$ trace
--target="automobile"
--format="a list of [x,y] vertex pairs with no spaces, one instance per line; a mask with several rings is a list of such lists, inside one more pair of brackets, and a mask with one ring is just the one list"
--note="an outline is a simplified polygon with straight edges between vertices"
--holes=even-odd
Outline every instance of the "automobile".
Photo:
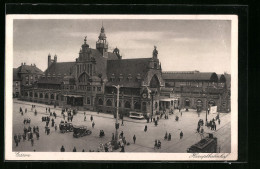
[[59,128],[61,133],[72,132],[73,130],[73,124],[72,123],[68,123],[63,121],[61,121],[60,125],[59,123]]
[[130,119],[131,118],[138,119],[144,119],[144,117],[143,113],[138,112],[134,112],[130,111],[129,114]]
[[92,131],[87,129],[87,126],[74,126],[73,129],[73,137],[77,138],[82,137],[88,135],[89,135],[93,132]]
[[215,136],[214,138],[212,133],[207,133],[210,134],[206,137],[200,140],[200,141],[193,145],[189,148],[187,150],[188,153],[217,153],[217,139]]

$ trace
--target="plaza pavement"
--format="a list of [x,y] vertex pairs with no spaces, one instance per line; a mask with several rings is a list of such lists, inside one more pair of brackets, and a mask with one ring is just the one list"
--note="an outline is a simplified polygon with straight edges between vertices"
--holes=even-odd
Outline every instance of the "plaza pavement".
[[[50,135],[45,135],[44,130],[45,122],[41,122],[41,117],[49,115],[46,113],[46,107],[51,107],[51,112],[55,111],[58,116],[55,122],[58,126],[62,119],[61,114],[61,109],[59,108],[54,109],[52,106],[36,103],[20,101],[14,98],[13,109],[13,134],[23,133],[23,126],[24,128],[23,119],[26,118],[31,118],[31,127],[35,126],[39,126],[40,130],[40,139],[36,140],[34,135],[34,145],[33,147],[29,141],[21,141],[17,148],[13,140],[13,151],[27,151],[50,152],[52,151],[59,152],[62,144],[65,148],[65,150],[71,152],[74,146],[76,147],[77,151],[82,151],[83,148],[86,151],[98,149],[100,143],[105,143],[110,141],[112,137],[112,133],[115,133],[115,120],[112,114],[99,113],[90,111],[85,111],[87,115],[87,121],[84,121],[84,111],[79,111],[77,115],[74,116],[72,124],[77,125],[86,125],[92,131],[91,135],[79,138],[73,138],[72,132],[63,134],[59,132],[59,128],[56,132],[53,127],[50,127],[51,130]],[[124,118],[124,126],[120,125],[119,132],[123,131],[127,141],[131,144],[125,147],[125,152],[170,152],[185,153],[188,147],[197,142],[202,138],[196,131],[198,120],[202,118],[205,122],[205,112],[201,112],[199,117],[197,113],[193,110],[186,112],[183,111],[183,115],[181,116],[177,109],[172,116],[171,114],[168,119],[160,119],[157,127],[152,123],[146,123],[146,120],[137,120],[125,117]],[[231,148],[230,113],[220,113],[221,124],[217,124],[217,131],[212,131],[205,127],[204,126],[205,132],[212,133],[218,138],[218,144],[220,147],[220,152],[230,152]],[[162,144],[162,149],[153,150],[155,138],[161,140]],[[172,141],[167,141],[163,139],[166,131],[172,135]],[[32,104],[36,105],[38,114],[36,117],[31,110],[31,106]],[[94,116],[95,128],[91,128],[90,114]],[[20,107],[24,109],[27,108],[28,112],[22,116],[19,112]],[[99,130],[104,130],[106,135],[102,138],[99,138]],[[183,140],[178,137],[181,130],[184,134]],[[210,114],[208,117],[208,121],[217,115],[216,114]],[[175,114],[179,114],[179,122],[175,121]],[[134,144],[132,139],[134,134],[136,135],[136,144]],[[146,124],[148,128],[148,132],[144,132],[144,127]],[[121,125],[121,120],[118,121]],[[24,126],[28,127],[28,124]]]

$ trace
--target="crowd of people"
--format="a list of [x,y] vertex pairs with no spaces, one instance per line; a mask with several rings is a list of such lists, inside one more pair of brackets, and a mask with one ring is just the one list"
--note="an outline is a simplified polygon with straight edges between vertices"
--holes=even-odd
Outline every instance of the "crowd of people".
[[[24,134],[14,134],[14,140],[17,147],[21,140],[21,139],[31,141],[31,145],[34,146],[34,135],[38,141],[40,136],[38,126],[34,126],[31,128],[31,118],[24,118]],[[45,122],[45,127],[44,125],[46,135],[50,135],[51,128],[57,130],[57,125],[55,122],[57,115],[54,110],[52,112],[50,107],[46,107],[45,110],[48,115],[42,118],[42,122]],[[150,117],[146,119],[149,124],[153,122],[155,126],[159,126],[159,121],[164,118],[165,120],[169,120],[169,115],[174,114],[173,110],[168,112],[169,113],[164,112]],[[75,114],[75,110],[65,108],[61,110],[61,118],[66,119],[67,116],[67,121],[73,122],[73,117]],[[167,141],[172,141],[172,133],[168,133],[167,130],[161,143],[160,138],[155,140],[154,149],[160,149],[162,146],[162,142]],[[120,152],[125,152],[125,146],[131,144],[126,141],[123,130],[122,130],[119,136],[117,145],[121,148]],[[208,127],[212,130],[216,130],[216,125],[217,121],[220,125],[220,120],[219,115],[215,118],[206,123]],[[202,134],[204,131],[204,121],[200,120],[198,123],[197,132]],[[175,120],[178,121],[181,116],[182,119],[182,113],[179,109],[179,113],[177,112],[175,116]],[[92,128],[94,128],[95,124],[93,115],[90,115],[89,118],[90,119]],[[31,110],[36,116],[37,114],[36,105],[32,105]],[[23,116],[23,112],[28,113],[27,108],[24,108],[20,107],[20,112]],[[132,144],[136,144],[137,138],[135,134],[131,136],[133,140]],[[148,132],[148,125],[151,131],[150,124],[144,125],[144,132]],[[105,136],[104,130],[100,130],[99,134],[100,138]],[[184,135],[182,130],[179,132],[179,138],[182,139]],[[103,146],[105,152],[109,152],[105,143]],[[62,145],[60,149],[61,152],[65,152],[65,147]],[[115,141],[115,136],[113,132],[111,142]],[[87,117],[84,111],[84,121],[87,121]],[[76,147],[74,147],[72,151],[77,153]],[[178,138],[176,137],[174,132],[173,134],[173,138]],[[122,127],[124,124],[122,118]],[[81,152],[85,152],[84,148]],[[27,128],[26,125],[30,125]],[[88,150],[91,152],[94,150]],[[101,150],[96,150],[99,151]]]

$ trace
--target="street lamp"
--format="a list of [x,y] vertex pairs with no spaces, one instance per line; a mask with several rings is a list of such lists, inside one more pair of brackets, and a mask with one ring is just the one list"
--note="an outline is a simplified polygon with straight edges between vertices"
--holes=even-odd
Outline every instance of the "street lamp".
[[117,108],[116,115],[116,122],[115,126],[116,130],[115,135],[114,145],[114,149],[118,149],[118,130],[119,126],[118,119],[119,103],[119,97],[120,85],[115,86],[114,84],[113,87],[115,87],[117,90],[117,106],[116,110]]
[[150,92],[150,93],[152,97],[152,118],[153,116],[153,101],[155,92],[153,91]]

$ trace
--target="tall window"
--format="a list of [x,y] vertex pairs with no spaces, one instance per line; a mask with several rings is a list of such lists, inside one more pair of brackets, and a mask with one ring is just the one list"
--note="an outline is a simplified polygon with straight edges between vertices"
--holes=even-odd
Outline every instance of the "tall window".
[[98,101],[99,106],[100,105],[103,105],[103,100],[100,98]]
[[134,109],[139,109],[137,110],[141,109],[141,105],[140,102],[135,102],[134,107]]
[[51,94],[51,99],[54,99],[54,94]]
[[106,106],[112,106],[112,102],[109,98],[106,103]]
[[101,87],[97,87],[97,91],[101,91]]
[[87,97],[87,104],[90,105],[91,104],[90,97]]
[[129,101],[126,101],[125,104],[125,108],[131,108],[131,105]]

